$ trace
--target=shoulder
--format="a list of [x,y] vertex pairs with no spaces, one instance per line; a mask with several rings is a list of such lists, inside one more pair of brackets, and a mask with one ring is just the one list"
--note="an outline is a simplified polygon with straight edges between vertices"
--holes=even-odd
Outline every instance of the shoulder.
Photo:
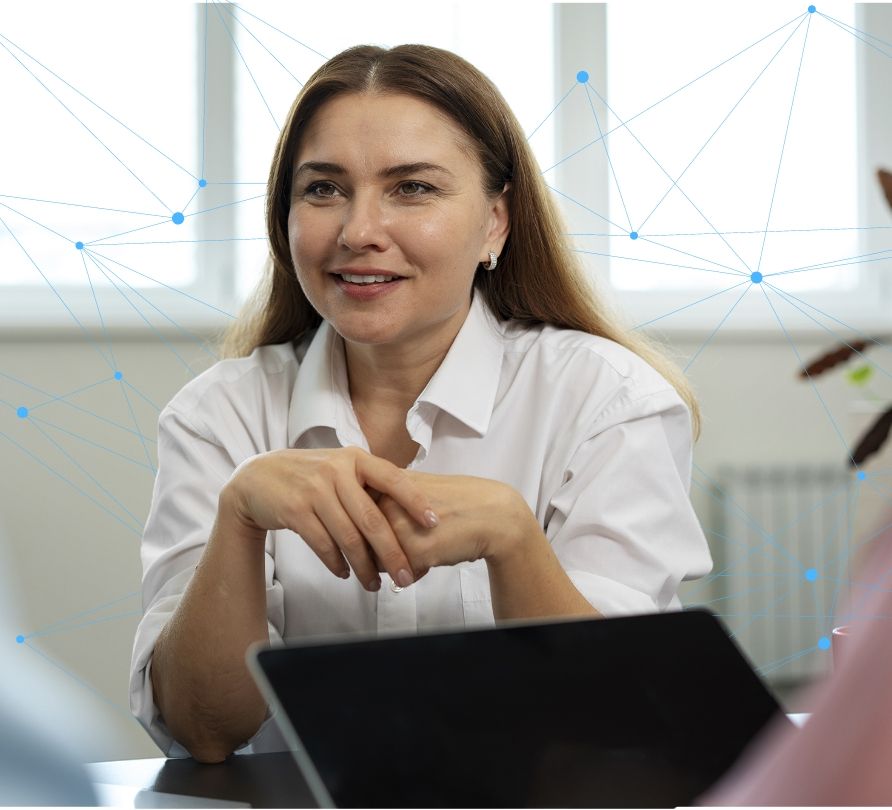
[[687,407],[671,383],[637,353],[613,340],[576,330],[561,328],[547,324],[527,328],[510,322],[500,326],[504,336],[506,363],[519,369],[526,367],[535,374],[567,414],[592,427],[600,423],[602,428],[609,422],[621,421],[671,409],[687,414]]
[[190,425],[195,431],[209,438],[220,432],[221,427],[230,431],[235,423],[260,425],[272,419],[277,420],[285,418],[299,367],[309,342],[304,340],[296,345],[291,342],[257,347],[248,357],[221,360],[183,386],[168,403],[161,415],[162,422],[168,417],[176,417]]

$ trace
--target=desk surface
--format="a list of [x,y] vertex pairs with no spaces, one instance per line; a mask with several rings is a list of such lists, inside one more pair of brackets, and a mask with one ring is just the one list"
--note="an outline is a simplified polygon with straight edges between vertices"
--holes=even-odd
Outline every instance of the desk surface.
[[318,806],[290,753],[276,753],[232,756],[220,764],[203,764],[191,759],[167,759],[163,758],[90,763],[86,765],[89,777],[95,788],[100,805],[137,808],[232,807],[304,808]]
[[[86,766],[101,806],[145,808],[228,807],[308,808],[317,806],[308,787],[290,753],[276,753],[232,756],[222,763],[210,765],[199,763],[192,759],[169,759],[161,758],[91,763]],[[805,724],[808,714],[789,714],[790,719],[798,726]]]

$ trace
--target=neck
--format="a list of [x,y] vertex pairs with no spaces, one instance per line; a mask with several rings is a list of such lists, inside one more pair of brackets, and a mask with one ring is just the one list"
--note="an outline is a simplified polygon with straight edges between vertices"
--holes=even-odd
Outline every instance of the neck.
[[399,343],[377,344],[365,344],[344,340],[344,346],[350,395],[354,406],[375,414],[393,414],[403,419],[441,364],[460,329],[464,319],[455,324],[451,319],[436,332],[424,337],[417,336]]
[[398,411],[404,416],[426,386],[445,356],[451,342],[443,346],[406,347],[402,346],[357,344],[345,341],[345,351],[350,394],[354,407],[359,406],[377,413]]

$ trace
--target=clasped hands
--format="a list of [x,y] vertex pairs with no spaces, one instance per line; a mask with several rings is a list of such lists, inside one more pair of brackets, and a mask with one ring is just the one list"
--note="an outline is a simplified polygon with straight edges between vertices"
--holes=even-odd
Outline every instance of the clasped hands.
[[[517,492],[504,483],[485,478],[461,475],[443,475],[402,470],[408,480],[427,497],[439,522],[435,529],[423,526],[391,495],[371,490],[370,494],[388,523],[410,564],[414,581],[420,578],[433,567],[492,558],[506,550],[514,534],[509,528],[514,525],[520,498]],[[378,571],[387,571],[386,566],[379,564]]]
[[[473,476],[432,474],[406,470],[353,446],[333,449],[272,451],[251,457],[238,466],[220,494],[220,510],[250,537],[265,538],[266,531],[287,528],[299,535],[333,574],[347,579],[351,568],[367,591],[380,589],[379,571],[386,571],[399,584],[405,586],[424,576],[431,568],[482,559],[491,562],[513,552],[519,537],[534,517],[518,492],[503,482]],[[424,514],[431,509],[438,518],[437,526],[430,527]]]

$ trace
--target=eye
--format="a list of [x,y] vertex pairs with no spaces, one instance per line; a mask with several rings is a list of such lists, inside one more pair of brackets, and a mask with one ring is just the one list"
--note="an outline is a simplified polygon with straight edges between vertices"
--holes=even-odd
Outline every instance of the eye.
[[413,187],[420,189],[420,193],[415,193],[405,194],[402,196],[415,197],[421,196],[428,192],[433,191],[432,187],[426,184],[415,181],[406,181],[400,185],[401,190],[407,187]]
[[310,185],[305,189],[304,194],[316,197],[322,199],[333,196],[327,193],[317,194],[315,192],[320,189],[336,189],[330,182],[324,181],[318,181]]

